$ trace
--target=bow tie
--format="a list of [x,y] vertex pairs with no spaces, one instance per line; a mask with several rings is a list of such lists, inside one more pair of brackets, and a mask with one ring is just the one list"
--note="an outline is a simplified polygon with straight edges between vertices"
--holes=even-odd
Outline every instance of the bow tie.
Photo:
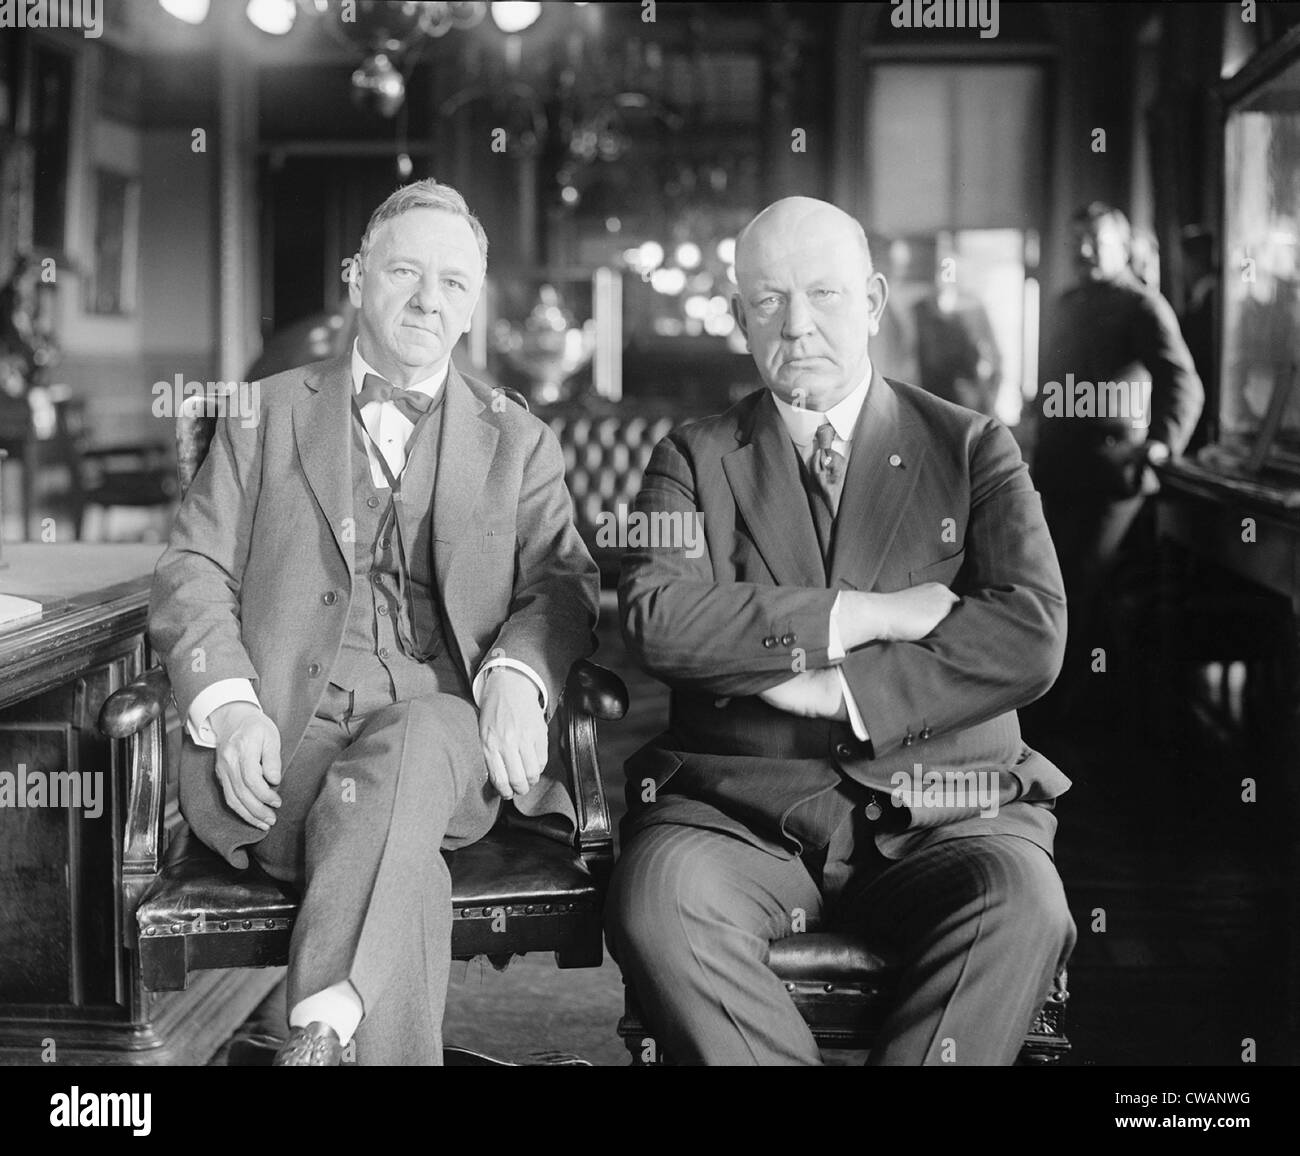
[[403,414],[414,424],[422,414],[431,408],[434,398],[424,393],[395,386],[377,374],[367,373],[363,380],[363,386],[356,399],[358,409],[362,409],[372,401],[392,401]]

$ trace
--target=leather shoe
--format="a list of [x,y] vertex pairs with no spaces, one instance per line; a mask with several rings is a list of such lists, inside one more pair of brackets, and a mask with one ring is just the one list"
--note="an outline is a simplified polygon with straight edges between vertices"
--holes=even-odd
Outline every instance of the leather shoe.
[[277,1052],[272,1066],[340,1066],[342,1049],[340,1038],[332,1027],[320,1021],[314,1021],[308,1025],[292,1028],[290,1035]]

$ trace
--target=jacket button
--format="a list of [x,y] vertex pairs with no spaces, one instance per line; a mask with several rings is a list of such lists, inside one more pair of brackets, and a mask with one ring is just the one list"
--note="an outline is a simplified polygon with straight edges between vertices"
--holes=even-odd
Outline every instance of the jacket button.
[[919,733],[919,738],[924,741],[929,739],[932,734],[932,730],[927,726],[922,729]]
[[321,668],[319,664],[315,662],[311,662],[308,667],[308,673],[310,677],[314,677],[320,675]]
[[322,596],[322,602],[327,605],[332,605],[336,602],[337,596],[333,590],[325,592]]
[[381,603],[377,608],[377,613],[382,616],[387,615],[388,611],[387,605]]
[[777,639],[773,636],[768,636],[763,639],[763,646],[766,648],[773,648],[777,643]]
[[796,636],[792,633],[787,633],[782,636],[780,641],[783,646],[789,646],[795,642]]
[[389,655],[389,651],[387,647],[380,647],[378,654],[380,658],[384,658],[386,659]]
[[902,745],[905,747],[912,745],[914,741],[914,737],[910,731],[908,731],[902,741]]
[[838,743],[835,749],[836,754],[842,758],[849,758],[854,756],[856,752],[853,745],[846,742]]

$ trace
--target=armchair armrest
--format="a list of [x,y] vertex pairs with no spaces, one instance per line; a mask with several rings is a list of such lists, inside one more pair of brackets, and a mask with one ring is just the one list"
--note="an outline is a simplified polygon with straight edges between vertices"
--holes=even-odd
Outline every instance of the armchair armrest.
[[[166,788],[164,748],[164,718],[171,691],[167,675],[161,667],[154,667],[111,694],[101,708],[98,723],[100,732],[110,739],[128,739],[129,791],[123,846],[123,882],[128,892],[141,891],[160,869],[163,846],[163,811]],[[128,923],[133,922],[134,904],[130,904]]]
[[560,710],[562,715],[561,750],[572,777],[571,785],[577,818],[576,845],[583,859],[594,872],[606,873],[612,865],[613,849],[612,828],[599,768],[595,719],[618,720],[626,713],[628,702],[626,687],[614,673],[585,660],[581,660],[572,667]]
[[576,695],[579,709],[603,721],[620,721],[628,710],[628,692],[622,680],[615,673],[586,660],[580,660],[571,670],[567,694]]
[[156,667],[146,671],[138,678],[115,691],[105,700],[99,715],[98,726],[101,733],[110,738],[127,738],[135,735],[149,723],[163,715],[171,693],[169,681],[164,668]]

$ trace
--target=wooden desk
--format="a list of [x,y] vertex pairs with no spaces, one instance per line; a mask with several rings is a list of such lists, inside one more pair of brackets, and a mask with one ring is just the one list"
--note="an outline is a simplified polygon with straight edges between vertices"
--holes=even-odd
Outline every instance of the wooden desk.
[[134,913],[123,904],[121,854],[128,790],[126,746],[98,735],[97,716],[106,696],[152,664],[145,636],[149,583],[161,545],[6,544],[0,591],[35,599],[44,605],[43,619],[0,631],[0,821],[0,1063],[205,1063],[279,978],[279,970],[200,973],[185,992],[153,994],[143,990],[134,961]]
[[[1172,463],[1159,471],[1164,486],[1157,499],[1157,529],[1163,553],[1161,605],[1167,659],[1174,649],[1170,642],[1181,628],[1176,609],[1179,595],[1176,560],[1169,558],[1170,546],[1289,600],[1291,619],[1275,642],[1284,670],[1280,709],[1258,733],[1248,736],[1258,747],[1260,807],[1283,806],[1291,817],[1292,842],[1278,851],[1288,858],[1289,878],[1300,879],[1300,661],[1300,510],[1294,502],[1294,492],[1220,475],[1186,463]],[[1300,1063],[1300,887],[1292,886],[1279,911],[1288,921],[1286,1014],[1292,1054],[1289,1060],[1263,1061]],[[1225,655],[1231,656],[1233,621],[1224,615]],[[1164,725],[1171,725],[1172,711],[1161,710]]]
[[[1158,499],[1157,527],[1160,535],[1198,556],[1288,598],[1300,621],[1300,508],[1291,503],[1291,491],[1244,482],[1181,462],[1162,468],[1160,474],[1164,488]],[[1254,542],[1243,541],[1244,523],[1244,519],[1254,519]]]

